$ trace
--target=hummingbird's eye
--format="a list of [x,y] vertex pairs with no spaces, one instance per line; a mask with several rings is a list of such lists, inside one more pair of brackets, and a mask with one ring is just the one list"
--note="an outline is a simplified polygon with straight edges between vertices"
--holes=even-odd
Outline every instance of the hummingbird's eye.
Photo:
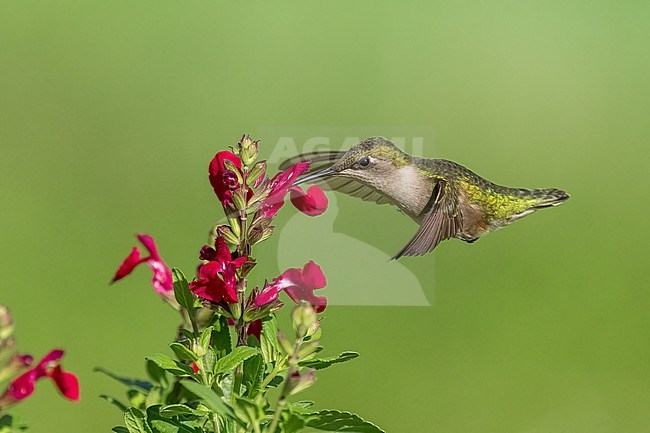
[[369,166],[370,162],[370,158],[366,156],[364,156],[359,159],[358,163],[361,168],[365,168]]

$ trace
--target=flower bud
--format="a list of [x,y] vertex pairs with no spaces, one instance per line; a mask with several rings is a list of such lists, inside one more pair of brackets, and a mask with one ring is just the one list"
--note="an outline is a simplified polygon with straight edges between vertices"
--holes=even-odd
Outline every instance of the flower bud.
[[227,219],[229,223],[229,225],[235,237],[239,238],[241,235],[240,219],[238,215],[239,214],[232,212],[234,213],[228,213],[227,215]]
[[293,346],[284,333],[278,331],[277,336],[278,342],[279,342],[282,348],[286,354],[291,354],[293,351]]
[[246,192],[246,188],[242,187],[234,191],[232,195],[233,202],[237,210],[242,210],[246,209],[247,203]]
[[226,225],[219,225],[216,230],[218,237],[222,237],[228,244],[235,245],[239,245],[239,239],[235,235],[230,227]]
[[194,340],[192,343],[192,347],[191,349],[194,354],[198,357],[203,357],[201,356],[205,355],[206,351],[203,347],[198,341]]
[[234,304],[229,304],[230,309],[234,320],[238,320],[240,319],[242,315],[242,311],[241,306],[239,303],[232,303]]
[[0,304],[0,345],[5,340],[9,339],[13,334],[14,329],[14,325],[9,312],[8,308]]
[[257,158],[258,154],[258,141],[251,142],[246,148],[242,148],[241,155],[240,155],[243,165],[250,165]]
[[290,395],[294,395],[308,388],[313,385],[316,379],[313,369],[309,369],[302,373],[296,371],[291,373],[287,378],[287,388]]
[[302,338],[307,337],[308,333],[318,320],[317,314],[311,305],[304,301],[302,301],[292,310],[292,319],[297,338]]
[[234,164],[234,162],[228,159],[224,159],[224,166],[226,170],[226,175],[227,173],[230,177],[231,175],[227,172],[232,172],[232,175],[236,176],[236,181],[239,186],[243,183],[243,180],[240,169]]
[[255,164],[251,169],[247,175],[246,184],[250,186],[257,187],[263,181],[267,166],[266,165],[266,161],[260,161]]
[[252,140],[250,136],[251,135],[248,135],[244,134],[240,140],[239,144],[238,142],[240,148],[242,149],[246,149],[252,144]]
[[252,302],[249,305],[245,310],[243,316],[244,321],[248,322],[252,322],[256,320],[261,319],[268,316],[279,309],[284,305],[280,300],[276,300],[260,307],[255,306]]

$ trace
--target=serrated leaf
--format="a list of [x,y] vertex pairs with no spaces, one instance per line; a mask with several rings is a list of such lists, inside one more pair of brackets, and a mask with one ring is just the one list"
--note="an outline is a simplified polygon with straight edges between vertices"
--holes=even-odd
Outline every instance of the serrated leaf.
[[277,361],[278,355],[281,351],[281,348],[278,342],[277,337],[278,329],[277,324],[277,320],[274,315],[270,315],[262,320],[262,326],[260,346],[265,362],[269,364],[275,361]]
[[164,370],[169,372],[174,375],[178,377],[191,377],[193,374],[192,368],[179,362],[174,360],[168,356],[160,353],[146,357]]
[[211,326],[210,326],[203,330],[199,340],[199,343],[203,349],[203,350],[207,352],[207,351],[210,346],[210,342],[212,334],[213,327]]
[[134,378],[130,378],[119,375],[101,367],[96,367],[93,371],[102,373],[123,384],[129,387],[141,390],[141,391],[148,392],[152,389],[153,385],[149,382],[144,380]]
[[178,303],[190,313],[193,309],[195,297],[193,293],[189,289],[189,284],[184,274],[178,268],[173,268],[172,270],[174,293],[175,298]]
[[221,358],[232,351],[232,344],[228,322],[226,316],[216,315],[215,316],[212,323],[213,329],[211,334],[212,340],[212,347],[214,348],[217,358]]
[[190,407],[186,405],[182,404],[174,404],[161,407],[159,412],[161,416],[166,417],[191,415],[192,416],[205,416],[206,413]]
[[127,397],[131,406],[137,408],[146,408],[145,402],[148,395],[134,389],[129,389],[127,392]]
[[342,363],[349,361],[358,357],[359,353],[347,351],[333,357],[312,359],[307,361],[303,361],[298,364],[304,367],[312,368],[316,370],[320,370],[331,366],[335,364]]
[[382,429],[371,423],[362,419],[358,415],[347,412],[336,411],[332,410],[325,410],[316,413],[302,414],[306,422],[306,426],[323,431],[352,432],[357,433],[385,433]]
[[124,420],[126,427],[130,433],[152,433],[151,430],[147,424],[145,414],[137,408],[128,408],[124,415]]
[[233,370],[241,363],[259,353],[258,349],[245,346],[240,346],[235,348],[232,352],[220,359],[216,362],[214,371],[215,375],[231,372]]
[[169,346],[172,350],[177,355],[179,359],[189,361],[195,362],[199,359],[197,355],[181,343],[173,342]]
[[254,356],[245,361],[243,367],[243,375],[242,384],[247,388],[246,395],[251,398],[254,398],[260,390],[261,384],[264,378],[265,369],[265,365],[261,354],[259,353],[255,356]]
[[156,406],[152,406],[147,409],[147,420],[155,432],[156,433],[201,433],[202,431],[200,428],[187,425],[187,424],[177,419],[173,419],[163,418],[160,414],[160,410],[161,406],[157,405]]
[[230,407],[210,388],[196,382],[187,381],[180,382],[183,387],[200,399],[203,404],[211,410],[216,413],[227,416],[238,421],[231,407]]
[[252,400],[241,397],[236,397],[237,404],[235,410],[239,417],[243,420],[249,425],[259,425],[260,420],[264,418],[264,413],[262,409]]

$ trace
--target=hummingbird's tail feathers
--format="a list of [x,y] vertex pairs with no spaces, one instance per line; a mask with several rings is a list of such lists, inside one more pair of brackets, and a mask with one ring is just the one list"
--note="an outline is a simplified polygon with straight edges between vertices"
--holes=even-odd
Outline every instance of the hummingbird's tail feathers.
[[536,190],[531,190],[531,194],[535,197],[540,199],[533,207],[532,205],[532,209],[538,209],[555,206],[559,205],[565,201],[570,197],[565,191],[557,189],[538,189]]

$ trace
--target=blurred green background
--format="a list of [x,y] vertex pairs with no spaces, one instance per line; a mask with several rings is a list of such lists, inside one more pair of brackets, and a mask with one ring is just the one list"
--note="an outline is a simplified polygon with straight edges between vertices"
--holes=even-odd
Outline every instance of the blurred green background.
[[[207,230],[220,212],[206,177],[208,159],[247,131],[258,138],[266,130],[328,131],[334,143],[355,128],[382,136],[393,128],[431,128],[435,137],[425,137],[424,155],[454,159],[498,183],[515,186],[560,187],[570,191],[572,199],[557,209],[539,212],[472,245],[450,240],[428,257],[402,261],[420,280],[432,307],[328,307],[323,343],[330,354],[351,348],[362,353],[358,361],[320,373],[318,385],[304,394],[322,407],[353,410],[391,432],[650,432],[650,331],[647,234],[650,95],[650,3],[641,1],[301,2],[7,1],[0,3],[0,225],[2,277],[0,301],[13,309],[20,349],[41,356],[52,347],[66,348],[65,367],[80,376],[83,400],[76,405],[63,401],[49,383],[39,383],[36,395],[15,409],[38,432],[100,432],[120,423],[122,414],[97,397],[103,393],[122,395],[123,388],[91,370],[98,365],[133,375],[141,374],[144,355],[163,350],[173,336],[177,318],[152,292],[145,269],[116,286],[106,284],[141,232],[153,234],[167,262],[191,272]],[[393,210],[339,196],[335,230],[367,242],[392,255],[416,229]],[[258,278],[277,276],[277,239],[258,248]],[[307,239],[294,247],[306,261],[315,247]],[[296,212],[286,207],[279,225]],[[365,264],[354,278],[374,271]]]

